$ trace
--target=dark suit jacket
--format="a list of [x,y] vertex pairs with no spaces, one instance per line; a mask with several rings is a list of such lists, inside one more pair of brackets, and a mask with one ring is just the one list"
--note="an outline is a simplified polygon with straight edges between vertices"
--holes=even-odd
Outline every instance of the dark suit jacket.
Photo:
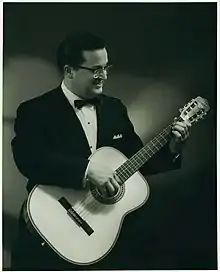
[[[83,129],[74,111],[62,91],[59,87],[38,97],[23,103],[18,107],[14,128],[15,132],[15,136],[12,142],[12,148],[15,162],[21,173],[29,179],[27,187],[28,191],[36,184],[58,185],[62,187],[71,187],[77,189],[82,188],[82,181],[88,161],[91,152]],[[139,137],[134,131],[133,126],[128,117],[126,108],[119,99],[114,98],[104,95],[100,95],[101,103],[97,110],[98,135],[97,136],[97,148],[104,146],[110,146],[116,148],[129,157],[139,150],[143,145]],[[153,158],[149,160],[141,170],[142,174],[152,174],[171,169],[180,167],[180,158],[173,163],[173,157],[169,150],[168,145],[165,145]],[[117,134],[123,134],[122,138],[113,141],[113,136]]]

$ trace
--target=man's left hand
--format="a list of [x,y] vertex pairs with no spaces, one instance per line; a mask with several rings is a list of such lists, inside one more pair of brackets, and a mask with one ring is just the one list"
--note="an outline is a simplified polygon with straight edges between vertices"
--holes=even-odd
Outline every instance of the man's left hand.
[[173,125],[171,130],[172,136],[170,143],[170,148],[171,152],[175,154],[179,154],[181,151],[183,144],[185,143],[189,136],[189,130],[191,126],[191,124],[187,121],[176,121],[177,117],[176,119],[175,117]]

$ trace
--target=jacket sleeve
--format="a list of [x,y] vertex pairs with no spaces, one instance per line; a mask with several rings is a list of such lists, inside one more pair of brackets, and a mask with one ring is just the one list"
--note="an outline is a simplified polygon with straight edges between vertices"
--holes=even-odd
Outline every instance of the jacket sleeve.
[[18,168],[22,174],[35,184],[54,185],[78,189],[82,188],[82,182],[88,162],[87,158],[81,157],[76,157],[52,151],[48,149],[45,136],[45,128],[46,124],[44,121],[45,117],[42,110],[36,107],[35,108],[27,103],[23,103],[18,108],[14,126],[15,136],[11,142],[14,159]]
[[[168,171],[171,170],[177,169],[181,167],[181,154],[176,159],[174,154],[172,154],[169,148],[169,143],[167,143],[150,159],[140,168],[140,172],[144,175],[150,175]],[[127,157],[130,157],[143,147],[143,144],[140,138],[136,133],[134,129],[134,127],[129,118],[126,107],[125,107],[120,101],[123,114],[123,119],[125,123],[126,132],[125,135],[124,140],[125,152]]]

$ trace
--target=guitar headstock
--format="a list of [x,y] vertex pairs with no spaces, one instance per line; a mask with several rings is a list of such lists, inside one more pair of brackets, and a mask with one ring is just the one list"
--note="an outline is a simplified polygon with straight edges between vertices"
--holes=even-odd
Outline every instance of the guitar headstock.
[[186,120],[192,124],[199,121],[200,119],[204,118],[204,117],[210,109],[210,107],[207,100],[199,96],[194,99],[193,99],[182,108],[184,109],[180,109],[180,117],[182,120]]

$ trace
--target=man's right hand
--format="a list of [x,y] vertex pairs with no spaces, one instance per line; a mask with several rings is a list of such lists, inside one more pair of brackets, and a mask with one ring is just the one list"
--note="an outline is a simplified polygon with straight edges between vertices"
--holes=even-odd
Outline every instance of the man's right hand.
[[120,184],[119,186],[120,181],[118,177],[113,170],[106,166],[98,163],[97,162],[93,162],[91,161],[89,165],[88,171],[87,174],[87,181],[91,183],[97,187],[100,191],[102,195],[106,197],[110,195],[111,196],[115,195],[115,193],[119,190],[120,186]]

